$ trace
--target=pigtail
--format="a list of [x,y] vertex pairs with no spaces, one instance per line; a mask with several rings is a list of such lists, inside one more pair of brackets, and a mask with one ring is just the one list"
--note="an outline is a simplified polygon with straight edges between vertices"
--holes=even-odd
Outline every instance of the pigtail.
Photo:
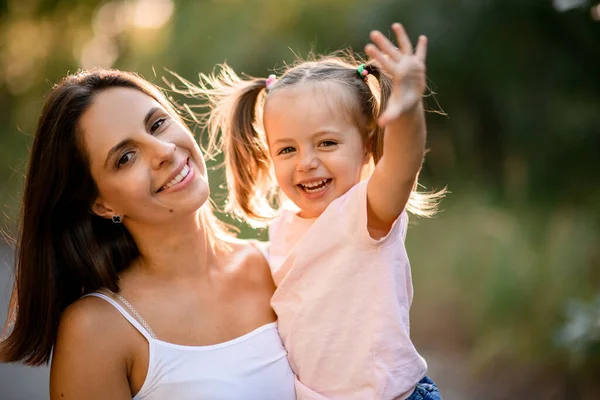
[[240,88],[233,102],[231,114],[228,121],[224,123],[223,133],[225,137],[225,159],[229,193],[228,211],[240,212],[250,220],[262,222],[272,215],[272,209],[269,201],[270,197],[271,178],[270,173],[271,163],[265,137],[256,129],[256,108],[259,97],[265,89],[265,79],[254,79]]
[[[387,106],[393,87],[393,80],[387,73],[376,64],[372,63],[365,65],[365,70],[376,79],[377,86],[367,80],[375,101],[373,102],[372,109],[374,121],[377,121]],[[423,217],[433,217],[437,212],[438,206],[441,200],[445,197],[447,190],[443,189],[439,191],[423,192],[418,192],[418,175],[406,206],[406,209],[413,214]],[[370,137],[370,146],[375,164],[382,158],[383,154],[384,135],[385,129],[376,123]]]
[[200,115],[201,119],[197,120],[208,132],[208,144],[206,150],[209,157],[213,157],[223,150],[227,178],[228,194],[225,210],[243,219],[251,224],[260,225],[275,215],[272,207],[273,191],[275,184],[271,174],[271,164],[266,139],[261,127],[262,117],[262,106],[264,102],[266,79],[260,78],[242,79],[225,63],[218,74],[213,73],[209,75],[201,74],[198,87],[179,78],[186,86],[186,95],[204,100],[202,106],[208,108],[207,112]]
[[374,126],[370,136],[370,146],[374,162],[377,164],[383,155],[383,151],[384,133],[385,129],[377,124],[376,122],[387,107],[387,103],[391,94],[393,86],[392,78],[382,69],[373,63],[365,65],[365,70],[376,79],[376,86],[367,79],[367,83],[374,98],[372,102],[372,111]]

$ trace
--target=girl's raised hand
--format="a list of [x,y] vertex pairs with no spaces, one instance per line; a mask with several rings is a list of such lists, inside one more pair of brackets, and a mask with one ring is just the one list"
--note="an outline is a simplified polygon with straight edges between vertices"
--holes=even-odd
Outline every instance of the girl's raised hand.
[[380,31],[371,31],[370,38],[372,43],[366,45],[365,50],[366,54],[377,61],[386,72],[392,76],[393,82],[393,88],[386,108],[378,122],[381,126],[385,126],[402,115],[412,111],[421,103],[426,86],[425,64],[427,48],[427,40],[426,36],[420,36],[414,53],[411,42],[401,24],[396,23],[391,26],[395,33],[399,47],[395,47]]

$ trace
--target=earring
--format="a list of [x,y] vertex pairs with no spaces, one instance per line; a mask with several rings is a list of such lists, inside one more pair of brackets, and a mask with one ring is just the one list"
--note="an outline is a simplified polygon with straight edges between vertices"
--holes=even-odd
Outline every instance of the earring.
[[117,215],[113,215],[115,216],[112,216],[112,222],[116,224],[120,224],[122,221],[121,216]]

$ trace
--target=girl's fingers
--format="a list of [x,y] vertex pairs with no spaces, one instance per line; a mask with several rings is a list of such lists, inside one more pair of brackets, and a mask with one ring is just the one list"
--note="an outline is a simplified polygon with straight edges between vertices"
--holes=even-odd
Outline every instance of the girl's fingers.
[[379,31],[373,31],[370,35],[371,41],[384,53],[396,61],[400,59],[403,53],[389,40]]
[[393,71],[395,64],[394,60],[382,52],[373,44],[367,44],[365,47],[365,53],[370,57],[378,61],[383,68],[388,71]]
[[395,32],[397,41],[402,53],[407,54],[413,54],[413,49],[412,44],[403,26],[398,23],[394,23],[392,26],[393,31]]
[[416,57],[425,64],[426,59],[427,49],[427,37],[423,35],[420,35],[418,41],[417,46],[415,52]]

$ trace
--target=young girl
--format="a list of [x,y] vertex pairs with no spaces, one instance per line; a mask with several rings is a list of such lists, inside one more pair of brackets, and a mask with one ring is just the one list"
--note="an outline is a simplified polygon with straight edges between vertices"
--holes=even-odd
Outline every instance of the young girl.
[[[419,215],[434,215],[436,202],[443,193],[420,195],[414,192],[423,158],[426,135],[422,97],[426,88],[425,73],[426,37],[420,36],[415,52],[401,24],[393,24],[399,46],[397,49],[381,32],[373,32],[366,53],[374,59],[373,63],[357,65],[337,57],[328,57],[291,67],[279,78],[241,80],[226,64],[219,76],[203,76],[199,88],[189,87],[196,94],[208,99],[211,109],[207,122],[213,142],[224,147],[229,185],[229,208],[250,222],[264,222],[274,214],[272,206],[276,187],[272,178],[273,171],[280,193],[297,207],[294,211],[284,208],[269,228],[271,264],[277,288],[271,303],[278,316],[280,332],[292,367],[297,377],[296,390],[298,399],[441,399],[436,387],[425,375],[427,366],[409,338],[409,311],[413,296],[410,268],[404,244],[408,220],[405,208]],[[220,131],[221,142],[214,141]]]

